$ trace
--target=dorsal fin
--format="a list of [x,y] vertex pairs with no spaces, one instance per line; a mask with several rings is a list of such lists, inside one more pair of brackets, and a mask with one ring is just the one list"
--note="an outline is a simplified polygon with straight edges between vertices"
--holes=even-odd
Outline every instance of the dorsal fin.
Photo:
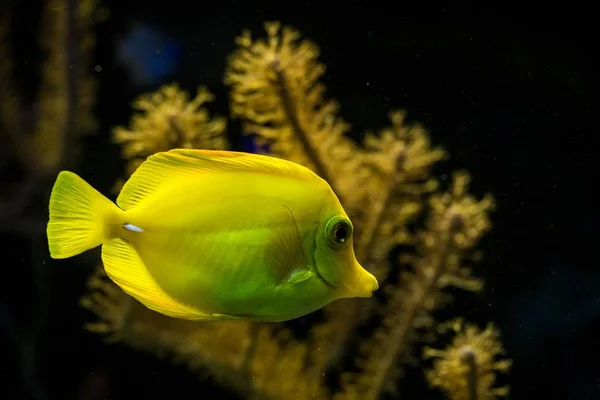
[[318,178],[311,170],[301,165],[275,157],[250,153],[227,151],[192,149],[175,149],[165,152],[157,153],[147,158],[137,169],[123,187],[117,199],[118,206],[124,210],[131,209],[151,193],[155,193],[166,182],[178,177],[189,176],[213,172],[238,171],[254,172],[292,177],[302,180],[308,180]]

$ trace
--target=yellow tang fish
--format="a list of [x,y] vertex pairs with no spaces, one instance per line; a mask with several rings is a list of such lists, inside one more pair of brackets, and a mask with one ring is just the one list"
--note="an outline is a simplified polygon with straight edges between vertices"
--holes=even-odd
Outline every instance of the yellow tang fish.
[[127,293],[149,308],[168,316],[191,320],[246,319],[260,321],[283,321],[306,315],[337,299],[353,297],[370,297],[378,287],[378,281],[357,262],[353,248],[353,226],[330,186],[309,169],[295,163],[270,156],[226,151],[177,149],[149,156],[126,182],[114,204],[73,172],[60,171],[51,193],[47,231],[50,254],[55,259],[69,258],[102,244],[102,258],[106,274]]

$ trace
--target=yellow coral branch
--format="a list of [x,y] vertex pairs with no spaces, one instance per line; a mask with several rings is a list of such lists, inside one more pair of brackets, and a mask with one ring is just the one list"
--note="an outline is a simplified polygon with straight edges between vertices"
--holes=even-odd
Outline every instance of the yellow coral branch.
[[225,83],[230,86],[231,116],[244,119],[244,133],[258,134],[259,143],[268,144],[273,154],[305,165],[329,182],[346,207],[351,207],[361,200],[360,188],[356,180],[361,166],[360,151],[344,134],[350,126],[337,116],[338,106],[334,101],[323,99],[325,88],[318,80],[326,69],[318,62],[319,48],[309,40],[300,40],[300,33],[289,27],[281,27],[280,22],[269,22],[264,25],[268,35],[266,39],[253,40],[249,31],[245,31],[236,40],[238,47],[229,59],[225,76]]
[[16,159],[25,173],[23,183],[14,192],[10,201],[0,204],[0,221],[13,218],[12,224],[28,206],[45,178],[49,177],[60,167],[67,167],[76,160],[77,147],[76,138],[82,134],[88,133],[95,127],[91,111],[95,93],[94,82],[90,76],[89,60],[90,48],[94,43],[92,14],[96,5],[95,0],[85,0],[78,2],[71,0],[51,0],[44,3],[42,24],[41,45],[46,57],[43,63],[41,85],[38,98],[32,107],[26,108],[19,98],[12,74],[13,64],[7,39],[9,14],[4,12],[0,17],[0,101],[0,116],[3,130],[7,133],[6,139],[10,142]]
[[489,323],[483,332],[473,325],[464,323],[461,318],[441,325],[442,329],[448,327],[456,334],[450,346],[443,350],[438,350],[427,346],[424,350],[424,358],[435,358],[433,367],[426,372],[427,379],[431,386],[441,389],[451,400],[492,400],[498,397],[508,396],[509,386],[494,387],[497,372],[507,373],[512,364],[512,360],[500,358],[504,353],[499,337],[499,332],[493,324]]
[[195,97],[190,99],[188,93],[180,89],[177,84],[170,84],[161,86],[156,92],[140,96],[134,100],[133,107],[137,112],[131,119],[130,127],[116,127],[113,131],[113,136],[115,143],[120,144],[123,157],[129,160],[128,174],[132,173],[146,157],[157,152],[165,151],[175,148],[191,148],[224,149],[228,147],[228,143],[225,133],[227,122],[225,118],[217,116],[212,117],[206,108],[206,104],[214,100],[214,96],[203,86],[199,87]]
[[79,135],[90,132],[94,128],[95,123],[90,113],[93,102],[95,85],[89,74],[90,68],[88,55],[94,40],[91,32],[92,14],[96,6],[95,0],[87,0],[79,2],[71,0],[49,0],[45,4],[41,41],[46,57],[42,71],[42,85],[39,99],[40,113],[35,131],[28,141],[28,156],[33,151],[37,162],[32,164],[45,171],[51,172],[57,169],[65,159],[64,155],[68,152],[70,161],[74,159],[72,140]]
[[[68,152],[70,161],[74,159],[72,142],[76,136],[91,132],[95,127],[95,121],[91,113],[95,91],[95,83],[90,74],[89,55],[94,42],[94,37],[92,32],[93,14],[96,8],[96,0],[85,0],[77,2],[72,0],[50,0],[45,2],[42,23],[43,27],[40,37],[41,45],[46,57],[42,69],[42,77],[39,97],[37,103],[39,110],[33,132],[26,131],[20,118],[24,113],[10,75],[12,65],[7,43],[3,40],[7,34],[8,24],[5,20],[0,23],[0,76],[4,79],[0,92],[1,114],[3,123],[10,136],[22,166],[31,169],[35,173],[53,173],[65,159],[64,155]],[[32,113],[37,110],[26,110]]]
[[474,290],[481,290],[481,282],[468,277],[468,269],[460,267],[466,251],[474,246],[482,235],[491,228],[487,212],[494,206],[489,196],[478,202],[466,193],[469,178],[465,173],[455,174],[450,193],[434,194],[430,200],[431,211],[427,223],[427,229],[421,232],[418,238],[417,254],[404,257],[404,261],[413,265],[414,272],[404,272],[401,276],[401,286],[390,291],[390,298],[382,311],[384,315],[382,324],[368,340],[364,342],[361,349],[362,357],[359,363],[362,373],[348,374],[344,377],[345,391],[338,399],[349,399],[358,394],[361,399],[376,399],[389,381],[390,375],[395,371],[397,360],[405,356],[413,337],[413,329],[430,328],[433,322],[429,314],[441,305],[444,299],[440,290],[453,281],[448,276],[455,276],[461,279],[470,279],[474,284],[469,287]]
[[[369,189],[370,208],[369,217],[364,222],[357,244],[357,253],[362,255],[365,262],[385,257],[394,246],[408,241],[409,234],[406,230],[409,223],[421,211],[422,195],[432,192],[437,188],[437,180],[429,178],[429,170],[437,162],[447,157],[445,152],[439,148],[432,149],[426,131],[419,125],[411,126],[405,123],[405,112],[390,112],[391,127],[385,129],[377,136],[367,132],[364,144],[369,151],[368,158],[371,169]],[[388,270],[376,270],[376,275],[380,280]]]

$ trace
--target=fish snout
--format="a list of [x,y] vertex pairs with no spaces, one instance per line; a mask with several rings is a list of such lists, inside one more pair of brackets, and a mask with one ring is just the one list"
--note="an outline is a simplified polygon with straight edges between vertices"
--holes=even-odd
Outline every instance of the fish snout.
[[370,273],[357,262],[354,265],[341,286],[342,292],[342,297],[354,297],[367,298],[372,297],[374,291],[378,290],[379,286],[378,282],[374,275]]

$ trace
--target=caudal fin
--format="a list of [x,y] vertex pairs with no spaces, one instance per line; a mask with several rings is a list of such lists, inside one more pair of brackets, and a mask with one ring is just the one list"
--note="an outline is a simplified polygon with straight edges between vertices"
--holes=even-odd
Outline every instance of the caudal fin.
[[68,171],[61,171],[58,176],[51,193],[49,205],[49,221],[47,227],[47,234],[50,254],[53,259],[62,259],[74,256],[98,246],[107,241],[113,239],[111,232],[113,227],[118,221],[119,208],[76,174]]

